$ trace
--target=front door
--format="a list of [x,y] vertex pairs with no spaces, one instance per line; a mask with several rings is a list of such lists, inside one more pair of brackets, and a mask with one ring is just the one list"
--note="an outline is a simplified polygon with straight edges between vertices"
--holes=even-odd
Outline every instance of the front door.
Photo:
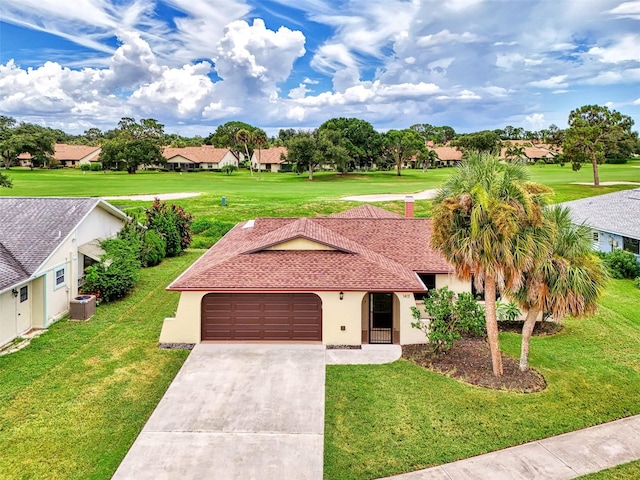
[[369,310],[369,344],[392,344],[393,319],[393,293],[370,293]]
[[17,289],[19,292],[16,298],[17,305],[16,312],[16,333],[19,335],[29,330],[31,326],[31,292],[28,284]]

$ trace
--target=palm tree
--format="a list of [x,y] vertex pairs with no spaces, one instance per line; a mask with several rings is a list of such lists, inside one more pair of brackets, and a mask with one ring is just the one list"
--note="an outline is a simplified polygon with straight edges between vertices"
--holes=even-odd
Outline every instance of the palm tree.
[[251,136],[252,142],[258,149],[258,175],[261,180],[261,149],[268,144],[268,139],[266,133],[261,129],[257,129],[253,131]]
[[607,272],[602,262],[591,250],[591,230],[584,225],[572,224],[568,207],[555,206],[544,210],[546,227],[540,230],[537,243],[547,252],[544,259],[536,264],[533,269],[525,274],[524,282],[518,290],[508,295],[523,308],[528,310],[522,332],[520,364],[520,371],[526,371],[529,367],[528,359],[530,340],[536,321],[541,312],[549,312],[558,322],[566,315],[579,316],[595,311],[597,300],[601,293],[607,278]]
[[249,161],[250,171],[252,177],[253,175],[253,171],[251,161],[249,154],[249,148],[248,146],[251,141],[251,132],[246,129],[239,129],[235,134],[235,138],[236,142],[241,144],[244,146],[246,157]]
[[477,289],[484,288],[487,334],[490,347],[494,375],[499,376],[503,373],[501,356],[499,346],[496,307],[496,289],[516,290],[523,281],[523,272],[532,268],[536,252],[532,231],[542,223],[543,194],[551,190],[541,185],[528,182],[528,174],[523,165],[516,163],[502,163],[497,157],[473,152],[443,185],[434,202],[432,246],[443,254],[453,266],[458,277],[468,279],[474,275]]

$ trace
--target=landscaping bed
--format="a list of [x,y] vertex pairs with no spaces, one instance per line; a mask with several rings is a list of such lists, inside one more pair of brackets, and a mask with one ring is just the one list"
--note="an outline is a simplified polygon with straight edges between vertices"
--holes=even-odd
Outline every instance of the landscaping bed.
[[402,346],[402,358],[434,371],[476,386],[501,390],[508,390],[526,393],[542,391],[546,386],[546,382],[541,374],[532,369],[525,372],[520,372],[518,361],[506,355],[502,355],[503,367],[504,374],[500,377],[493,376],[489,346],[483,338],[463,338],[455,343],[451,349],[435,354],[429,344],[407,345]]

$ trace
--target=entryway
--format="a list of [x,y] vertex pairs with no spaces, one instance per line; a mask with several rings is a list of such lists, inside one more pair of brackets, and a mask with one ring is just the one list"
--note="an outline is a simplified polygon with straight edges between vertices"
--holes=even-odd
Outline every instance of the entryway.
[[393,344],[393,311],[394,297],[393,293],[369,293],[369,344]]

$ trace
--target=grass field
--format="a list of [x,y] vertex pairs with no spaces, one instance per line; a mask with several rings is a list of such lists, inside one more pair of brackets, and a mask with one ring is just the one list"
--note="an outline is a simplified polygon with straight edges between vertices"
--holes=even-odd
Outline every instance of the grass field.
[[191,264],[202,251],[163,261],[162,265],[149,269],[143,269],[139,283],[132,295],[122,301],[100,305],[95,316],[88,322],[59,321],[27,347],[11,355],[0,357],[0,479],[109,479],[114,472],[187,356],[187,351],[159,350],[157,346],[162,320],[175,312],[178,294],[164,291],[165,286]]
[[[432,466],[570,431],[618,418],[640,413],[640,319],[637,314],[640,292],[631,281],[618,281],[609,284],[597,315],[578,321],[569,319],[562,333],[553,336],[532,338],[531,365],[545,376],[549,386],[541,393],[527,394],[495,391],[467,385],[451,378],[431,372],[404,360],[381,366],[328,366],[326,384],[325,479],[371,479]],[[517,358],[521,336],[514,334],[500,334],[501,346],[506,353]]]
[[[14,185],[13,189],[0,189],[0,195],[89,196],[105,196],[186,192],[201,192],[201,196],[171,201],[183,206],[198,219],[206,220],[215,224],[199,232],[194,238],[194,247],[205,248],[216,242],[222,234],[235,223],[260,216],[317,216],[344,210],[360,203],[339,200],[344,196],[381,193],[411,193],[437,188],[454,169],[446,168],[425,171],[417,170],[405,170],[400,178],[393,172],[376,172],[348,175],[339,175],[332,172],[315,174],[311,183],[304,175],[264,173],[261,180],[243,170],[229,176],[216,172],[178,173],[142,171],[132,176],[124,172],[83,172],[77,169],[33,170],[13,168],[7,172],[12,178]],[[554,201],[559,202],[631,188],[630,184],[596,188],[572,183],[592,181],[592,170],[587,166],[574,173],[569,166],[546,165],[529,167],[533,179],[552,187],[555,191]],[[600,165],[601,181],[640,182],[640,160],[621,165]],[[150,202],[115,200],[112,203],[132,213],[149,206]],[[430,216],[431,201],[417,201],[416,216]],[[400,213],[403,211],[402,201],[377,203],[381,207]],[[226,198],[227,206],[220,205],[222,197]]]
[[[636,312],[640,293],[629,281],[612,281],[596,315],[581,321],[569,320],[563,334],[532,340],[531,362],[545,377],[550,385],[544,392],[528,395],[491,391],[466,385],[402,361],[380,366],[334,366],[327,368],[325,459],[325,479],[366,479],[434,465],[633,414],[640,413],[640,320]],[[162,319],[174,312],[178,296],[163,289],[200,254],[194,251],[143,272],[142,279],[133,295],[122,301],[99,307],[97,315],[87,323],[60,321],[23,351],[0,359],[0,478],[109,478],[114,471],[186,357],[186,352],[156,349]],[[262,181],[242,171],[231,176],[205,172],[187,174],[144,172],[138,174],[10,169],[14,189],[0,189],[0,195],[96,196],[185,192],[202,192],[202,196],[174,201],[196,215],[196,220],[213,224],[195,235],[196,245],[209,246],[230,224],[261,216],[315,216],[344,210],[359,203],[339,201],[340,196],[376,193],[409,193],[437,187],[453,170],[405,171],[399,179],[391,171],[344,176],[319,172],[312,182],[294,174],[264,174]],[[569,166],[530,167],[533,178],[554,188],[557,202],[633,187],[628,185],[598,188],[571,184],[592,180],[590,167],[573,173]],[[640,182],[640,161],[626,165],[601,165],[601,181]],[[509,355],[518,356],[519,335],[502,334],[502,347]],[[637,478],[638,463],[614,470],[616,476],[592,478]],[[149,202],[113,201],[130,212],[149,206]],[[416,215],[429,216],[431,201],[416,201]],[[378,205],[402,213],[402,202],[387,202]],[[219,205],[224,195],[229,206]]]

